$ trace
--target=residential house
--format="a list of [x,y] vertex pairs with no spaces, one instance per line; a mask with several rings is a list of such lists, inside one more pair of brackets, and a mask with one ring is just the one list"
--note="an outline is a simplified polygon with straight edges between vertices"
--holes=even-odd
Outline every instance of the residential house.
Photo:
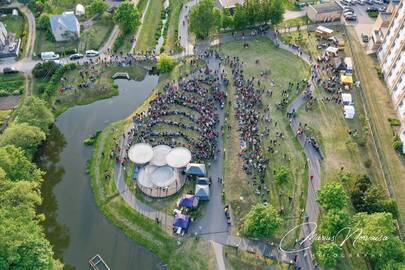
[[65,12],[60,15],[54,15],[49,17],[50,21],[52,33],[56,41],[65,41],[78,38],[80,37],[80,25],[76,17],[73,12]]

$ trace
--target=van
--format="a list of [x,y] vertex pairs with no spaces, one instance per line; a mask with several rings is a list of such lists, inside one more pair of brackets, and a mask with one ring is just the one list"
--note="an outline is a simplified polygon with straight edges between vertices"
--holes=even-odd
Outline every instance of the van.
[[353,68],[352,61],[351,57],[345,57],[344,60],[344,62],[346,66],[346,73],[347,75],[351,75],[353,72]]
[[60,55],[55,53],[56,52],[42,52],[41,54],[41,58],[43,61],[54,60],[58,60],[60,57]]
[[87,58],[88,57],[95,57],[99,56],[99,52],[94,50],[87,50],[85,54]]

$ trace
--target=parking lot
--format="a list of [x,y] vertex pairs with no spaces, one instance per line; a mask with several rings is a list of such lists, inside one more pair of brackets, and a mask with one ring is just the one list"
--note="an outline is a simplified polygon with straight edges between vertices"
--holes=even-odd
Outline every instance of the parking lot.
[[369,39],[369,43],[363,43],[365,49],[368,53],[372,53],[369,48],[369,44],[371,44],[371,34],[374,28],[374,24],[377,18],[373,18],[368,15],[367,10],[370,7],[374,7],[379,9],[382,8],[386,8],[388,4],[362,4],[364,5],[356,4],[348,5],[341,2],[340,3],[342,6],[352,8],[357,17],[357,21],[348,21],[344,19],[345,24],[354,26],[357,34],[360,40],[362,40],[362,35],[368,35]]

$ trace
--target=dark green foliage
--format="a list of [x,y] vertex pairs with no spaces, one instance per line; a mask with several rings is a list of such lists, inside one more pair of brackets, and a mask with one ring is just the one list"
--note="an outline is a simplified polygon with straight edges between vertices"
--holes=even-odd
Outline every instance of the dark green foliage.
[[53,96],[60,81],[60,80],[65,73],[71,70],[73,70],[77,67],[75,63],[70,63],[70,64],[59,66],[55,73],[52,76],[45,89],[43,94],[42,95],[45,100],[49,100],[49,98]]
[[245,218],[243,226],[243,232],[248,236],[256,238],[266,238],[271,237],[274,233],[279,227],[282,221],[282,220],[277,212],[272,205],[266,205],[259,203],[252,207],[252,208]]
[[56,63],[53,61],[47,61],[45,62],[39,63],[35,65],[34,69],[32,71],[34,78],[47,79],[51,77],[56,71],[59,67],[60,65]]
[[318,202],[324,210],[328,211],[333,209],[334,210],[339,210],[344,208],[347,204],[347,196],[342,185],[341,184],[336,182],[332,182],[327,184],[320,189],[318,190],[317,195],[318,193],[317,200]]
[[16,112],[16,117],[15,122],[20,123],[27,123],[33,126],[39,127],[43,131],[48,134],[49,127],[55,120],[53,115],[49,108],[47,103],[39,98],[34,96],[30,96],[25,98],[23,102],[19,108]]
[[333,242],[328,242],[330,243],[324,243],[317,246],[316,252],[316,256],[320,264],[326,268],[331,268],[335,267],[340,257],[341,257],[342,251],[341,247],[337,245],[337,244]]
[[137,27],[140,23],[140,16],[137,7],[131,2],[124,2],[119,5],[119,6],[115,11],[113,15],[113,19],[114,23],[118,24],[123,32],[127,34],[129,33],[133,33]]

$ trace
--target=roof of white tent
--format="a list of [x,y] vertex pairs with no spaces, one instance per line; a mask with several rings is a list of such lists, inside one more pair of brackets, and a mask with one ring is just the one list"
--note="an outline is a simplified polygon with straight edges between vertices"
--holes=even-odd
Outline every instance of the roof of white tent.
[[172,149],[170,146],[166,145],[158,145],[153,147],[153,157],[151,161],[150,162],[151,165],[160,166],[168,165],[167,164],[167,159],[166,161],[167,156]]
[[128,154],[129,159],[133,162],[137,164],[144,164],[150,161],[153,157],[153,149],[151,145],[144,143],[139,143],[134,145],[129,149]]
[[77,4],[75,8],[75,11],[76,15],[80,14],[84,14],[85,12],[85,7],[81,4]]
[[168,165],[174,168],[181,168],[187,166],[187,164],[191,161],[192,157],[191,151],[184,147],[177,147],[175,148],[174,148],[167,154],[166,159]]
[[345,102],[352,103],[352,98],[351,94],[347,93],[342,93],[342,101]]
[[355,114],[355,110],[354,106],[349,105],[345,105],[347,106],[344,106],[344,110],[345,118],[351,119],[353,118]]

